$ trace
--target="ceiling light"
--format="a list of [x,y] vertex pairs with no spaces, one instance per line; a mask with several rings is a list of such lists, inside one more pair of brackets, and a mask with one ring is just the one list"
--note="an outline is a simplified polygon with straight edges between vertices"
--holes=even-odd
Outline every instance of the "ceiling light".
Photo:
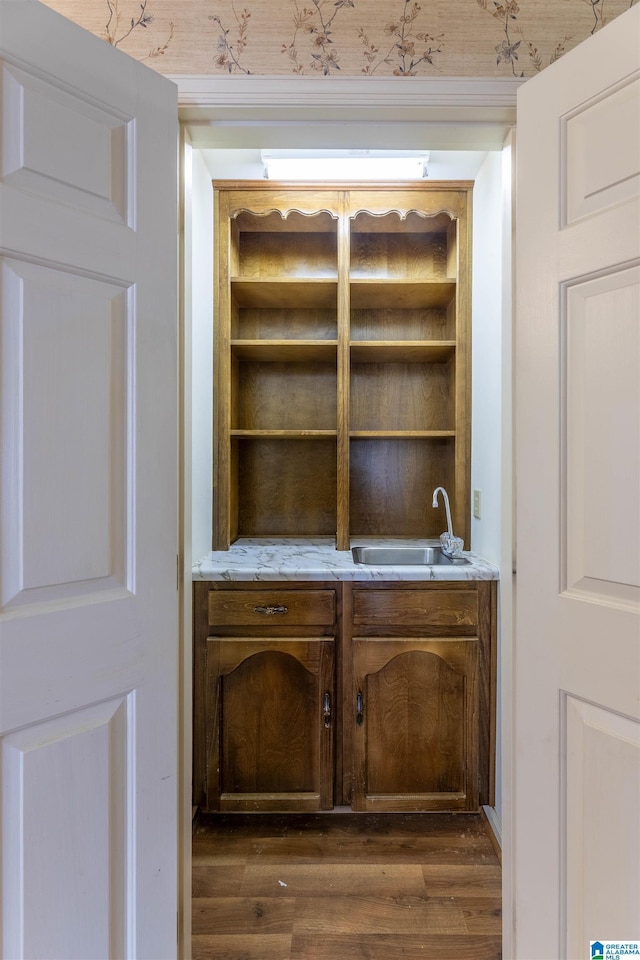
[[276,180],[406,180],[422,179],[428,176],[427,170],[428,152],[355,150],[289,151],[261,151],[266,178]]

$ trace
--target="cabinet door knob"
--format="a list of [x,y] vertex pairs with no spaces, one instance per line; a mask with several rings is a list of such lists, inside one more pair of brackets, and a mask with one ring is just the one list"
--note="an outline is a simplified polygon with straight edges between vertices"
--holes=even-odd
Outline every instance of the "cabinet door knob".
[[363,721],[363,697],[361,691],[358,691],[356,699],[356,721],[358,725],[362,725]]
[[254,608],[254,613],[269,616],[280,614],[286,614],[288,611],[288,607],[284,605],[272,605],[268,606],[258,606]]
[[324,696],[323,711],[323,716],[324,724],[325,728],[329,728],[331,724],[331,698],[329,692],[325,692]]

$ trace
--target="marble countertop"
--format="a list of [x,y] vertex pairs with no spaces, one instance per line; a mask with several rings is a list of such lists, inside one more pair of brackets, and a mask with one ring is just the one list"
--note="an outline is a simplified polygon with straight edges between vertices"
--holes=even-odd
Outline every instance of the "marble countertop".
[[[351,551],[337,551],[334,538],[306,538],[282,540],[263,538],[247,538],[236,541],[228,551],[209,552],[193,564],[192,572],[193,580],[216,581],[366,580],[436,580],[440,581],[499,580],[499,571],[497,567],[470,551],[465,551],[463,555],[469,560],[468,564],[447,566],[423,565],[380,566],[357,564],[353,561]],[[439,545],[438,540],[361,539],[353,538],[350,545],[417,545],[422,546]]]

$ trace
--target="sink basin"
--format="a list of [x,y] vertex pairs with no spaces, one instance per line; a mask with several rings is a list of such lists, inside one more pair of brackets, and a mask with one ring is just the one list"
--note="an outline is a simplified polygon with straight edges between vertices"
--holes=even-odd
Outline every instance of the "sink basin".
[[469,562],[467,558],[450,559],[437,547],[403,546],[359,546],[351,548],[354,563],[374,565],[461,565]]

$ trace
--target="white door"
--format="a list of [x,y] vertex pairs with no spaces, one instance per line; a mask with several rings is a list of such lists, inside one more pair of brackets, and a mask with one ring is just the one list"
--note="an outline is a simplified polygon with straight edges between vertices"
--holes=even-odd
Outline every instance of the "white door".
[[515,957],[519,960],[590,959],[590,943],[640,939],[640,283],[640,6],[635,6],[519,90],[518,97],[516,405],[517,578],[515,670],[515,831],[514,835]]
[[174,85],[33,0],[0,0],[0,70],[2,86],[0,197],[1,442],[0,693],[2,924],[2,958],[164,958],[176,955],[177,846],[176,339],[176,179],[177,105]]

